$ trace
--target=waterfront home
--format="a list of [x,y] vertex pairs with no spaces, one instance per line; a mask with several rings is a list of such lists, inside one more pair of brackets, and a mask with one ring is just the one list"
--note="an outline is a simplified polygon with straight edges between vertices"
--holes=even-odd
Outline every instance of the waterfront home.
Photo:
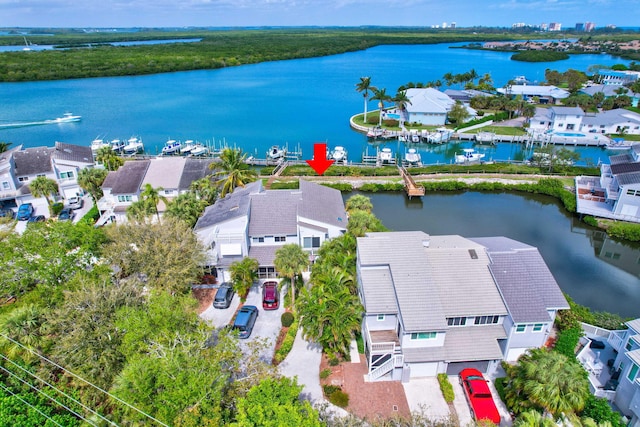
[[[406,117],[406,121],[412,123],[419,123],[423,125],[429,125],[440,126],[446,124],[447,120],[447,115],[451,108],[455,105],[456,101],[444,93],[433,88],[411,88],[406,90],[406,95],[410,102],[405,107]],[[468,106],[470,117],[474,117],[476,112]]]
[[601,164],[600,177],[577,176],[575,180],[576,186],[577,212],[583,214],[599,217],[634,222],[640,222],[640,144],[636,144],[629,147],[629,152],[609,157],[609,164]]
[[555,106],[548,108],[536,108],[535,116],[530,121],[530,132],[576,132],[581,129],[583,117],[586,115],[580,107],[566,107]]
[[[102,187],[104,195],[98,202],[98,209],[101,216],[97,223],[102,225],[108,222],[127,222],[126,209],[133,203],[140,200],[140,195],[147,183],[154,189],[162,188],[159,194],[170,200],[189,190],[191,182],[205,177],[211,174],[209,164],[214,160],[177,157],[157,157],[152,159],[126,161],[117,171],[110,171],[104,181]],[[165,208],[164,203],[160,202],[158,208],[161,216]]]
[[600,69],[597,73],[596,80],[601,83],[605,85],[622,85],[634,83],[640,79],[640,72],[636,71],[624,70]]
[[274,277],[278,276],[274,264],[276,250],[286,244],[296,243],[309,253],[311,262],[324,241],[340,236],[346,231],[347,217],[340,191],[304,180],[300,180],[298,190],[265,190],[260,181],[236,188],[234,192],[216,201],[213,205],[208,207],[195,225],[194,230],[206,249],[208,258],[207,265],[217,276],[229,280],[228,267],[234,262],[248,256],[259,261],[259,274],[261,278]]
[[618,84],[595,84],[586,86],[579,90],[579,92],[591,96],[599,92],[602,92],[606,98],[616,97],[620,95],[619,93],[620,89],[624,89],[626,92],[623,94],[631,98],[631,106],[637,107],[640,100],[640,94],[632,92],[631,90],[622,85]]
[[584,346],[577,355],[578,360],[588,372],[591,391],[595,396],[605,398],[610,402],[626,417],[625,424],[630,427],[640,427],[640,318],[625,322],[626,329],[614,330],[613,331],[595,327],[587,324],[582,325],[586,337],[581,340]]
[[581,132],[586,133],[620,134],[622,133],[632,135],[640,135],[640,114],[624,109],[614,109],[597,113],[593,115],[585,115],[582,120]]
[[369,380],[407,380],[414,377],[434,376],[439,373],[456,374],[463,368],[472,367],[491,374],[502,360],[514,361],[528,349],[543,346],[548,339],[557,311],[570,308],[547,266],[536,248],[504,237],[474,238],[470,239],[455,235],[431,236],[422,231],[369,233],[357,240],[357,276],[359,292],[365,311],[362,326]]
[[45,147],[23,148],[19,146],[0,154],[0,200],[4,206],[14,206],[40,199],[33,196],[29,187],[29,183],[39,176],[43,176],[56,182],[60,193],[52,196],[66,198],[76,196],[83,193],[77,181],[79,171],[85,168],[93,167],[94,163],[90,148],[60,142],[56,142],[54,147]]
[[538,98],[538,103],[543,104],[559,104],[561,100],[566,98],[571,94],[567,91],[551,85],[547,86],[531,85],[510,85],[503,88],[498,88],[496,91],[510,98],[514,98],[519,95],[525,100],[529,100],[534,98]]

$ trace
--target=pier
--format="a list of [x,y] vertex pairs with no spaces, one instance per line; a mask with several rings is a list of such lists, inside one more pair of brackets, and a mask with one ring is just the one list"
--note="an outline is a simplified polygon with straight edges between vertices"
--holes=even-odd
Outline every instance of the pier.
[[410,199],[415,196],[416,197],[421,197],[425,195],[425,190],[423,186],[417,185],[411,176],[404,167],[398,165],[398,169],[402,178],[403,178],[405,190],[407,194]]

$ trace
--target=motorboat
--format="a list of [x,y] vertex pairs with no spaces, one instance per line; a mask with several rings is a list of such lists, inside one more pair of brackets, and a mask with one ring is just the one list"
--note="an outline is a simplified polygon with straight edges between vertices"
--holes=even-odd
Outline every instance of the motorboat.
[[195,148],[195,145],[193,140],[186,140],[184,144],[184,145],[181,146],[180,151],[181,154],[186,155],[191,154],[192,149]]
[[482,160],[485,156],[485,154],[476,152],[473,148],[463,148],[463,154],[455,156],[455,162],[459,164],[478,162]]
[[286,153],[285,149],[282,148],[278,146],[274,145],[275,146],[270,147],[268,151],[267,152],[267,159],[272,160],[278,160],[284,158]]
[[162,149],[162,154],[165,155],[174,154],[179,153],[181,148],[181,144],[179,141],[173,140],[172,141],[171,139],[166,142],[164,147]]
[[398,136],[398,141],[401,142],[409,142],[410,138],[406,133],[400,133]]
[[337,162],[346,162],[347,158],[347,152],[343,146],[336,146],[331,154],[331,158]]
[[77,115],[73,115],[72,113],[68,112],[61,117],[45,121],[48,123],[62,123],[77,122],[81,120],[81,116]]
[[119,139],[115,139],[110,141],[110,144],[113,151],[118,152],[122,151],[122,150],[126,144],[125,143],[125,142]]
[[209,152],[209,149],[204,145],[200,143],[196,143],[192,149],[191,150],[191,155],[196,156],[198,156],[206,154]]
[[381,163],[392,163],[393,158],[393,154],[390,148],[384,147],[379,153],[379,159]]
[[101,149],[106,147],[110,148],[112,147],[110,142],[99,138],[95,138],[91,143],[91,150],[94,155]]
[[410,148],[405,154],[405,163],[409,166],[416,166],[421,164],[421,156],[417,151],[416,149],[412,148]]
[[136,137],[132,137],[127,140],[127,144],[122,148],[122,151],[126,154],[135,154],[144,150],[144,146],[143,145],[142,140]]
[[417,132],[413,132],[412,130],[410,137],[411,135],[411,142],[414,143],[419,143],[420,141],[420,136]]
[[370,129],[367,133],[367,138],[372,139],[377,139],[383,137],[385,131],[381,128],[376,126],[376,127]]

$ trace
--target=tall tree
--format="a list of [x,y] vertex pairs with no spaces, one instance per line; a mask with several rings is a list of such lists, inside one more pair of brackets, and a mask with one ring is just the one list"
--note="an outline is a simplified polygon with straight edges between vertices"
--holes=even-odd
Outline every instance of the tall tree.
[[106,169],[96,168],[84,168],[79,171],[78,176],[78,183],[82,189],[90,194],[96,206],[99,199],[103,197],[103,192],[101,186],[107,174]]
[[368,104],[369,92],[377,89],[371,85],[371,77],[360,77],[360,81],[356,85],[356,90],[362,93],[364,98],[364,122],[367,123],[367,114]]
[[407,105],[411,105],[411,100],[407,96],[405,91],[398,91],[396,95],[392,100],[395,104],[397,108],[400,112],[400,116],[402,119],[400,123],[402,127],[404,121],[406,121],[406,109]]
[[29,185],[29,187],[33,196],[36,197],[45,197],[50,209],[52,204],[51,196],[59,192],[58,184],[53,180],[44,176],[37,176]]
[[257,173],[249,167],[245,161],[247,156],[243,153],[241,149],[231,148],[225,148],[221,154],[218,162],[211,163],[210,168],[214,171],[214,175],[217,179],[217,183],[221,189],[221,196],[223,197],[227,194],[233,192],[236,187],[243,187],[248,183],[255,181],[257,178]]
[[202,200],[205,204],[205,206],[212,205],[216,200],[218,194],[218,190],[216,186],[209,176],[193,181],[190,185],[189,190],[194,193],[198,200]]
[[460,101],[456,101],[456,102],[451,109],[447,114],[448,119],[459,127],[470,115],[467,109]]
[[381,89],[374,89],[373,92],[372,100],[377,100],[379,109],[379,121],[378,125],[381,126],[382,122],[382,116],[384,112],[385,102],[388,102],[392,100],[392,97],[386,93],[386,87]]
[[282,275],[290,279],[291,306],[295,308],[295,278],[306,269],[309,264],[309,254],[302,249],[298,244],[287,244],[276,250],[274,262],[274,265],[277,271]]
[[191,227],[193,227],[207,205],[205,201],[197,198],[196,194],[192,191],[187,192],[179,195],[168,204],[165,213],[166,218],[170,217],[178,220],[183,221]]
[[369,197],[365,196],[361,194],[357,194],[350,197],[346,202],[346,211],[351,212],[357,210],[363,210],[361,211],[371,212],[373,206]]
[[242,300],[243,302],[258,276],[258,272],[259,264],[257,260],[249,257],[245,257],[240,261],[236,261],[230,265],[229,269],[234,288]]
[[124,164],[124,159],[117,154],[111,147],[101,147],[96,154],[96,162],[101,164],[109,171],[114,171]]
[[140,195],[141,199],[151,210],[155,212],[158,222],[160,222],[160,219],[158,207],[159,202],[162,201],[165,205],[168,205],[168,200],[160,192],[164,190],[162,187],[154,188],[150,183],[146,183]]

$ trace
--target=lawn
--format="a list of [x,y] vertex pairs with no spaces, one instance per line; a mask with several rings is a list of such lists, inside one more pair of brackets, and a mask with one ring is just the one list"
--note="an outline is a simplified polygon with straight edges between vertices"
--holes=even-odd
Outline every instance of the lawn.
[[486,126],[481,128],[475,129],[463,133],[491,132],[500,135],[518,136],[522,136],[528,133],[522,129],[518,127],[498,126]]

